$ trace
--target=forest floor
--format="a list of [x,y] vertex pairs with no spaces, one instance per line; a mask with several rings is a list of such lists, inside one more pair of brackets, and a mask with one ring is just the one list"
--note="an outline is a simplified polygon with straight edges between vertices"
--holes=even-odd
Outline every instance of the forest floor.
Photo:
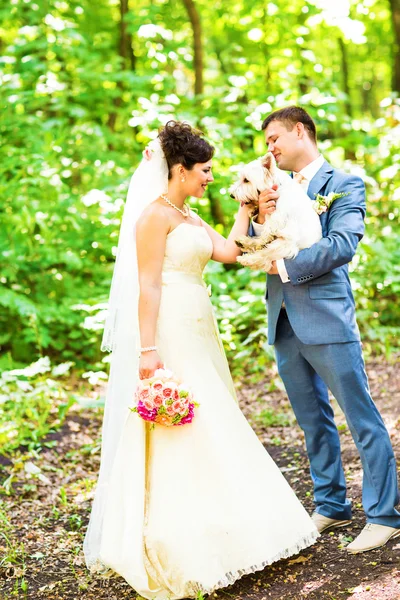
[[[86,570],[82,553],[82,543],[88,519],[99,462],[100,409],[79,407],[70,411],[62,428],[46,438],[39,452],[21,453],[10,460],[0,457],[0,474],[4,492],[0,499],[0,599],[27,598],[37,600],[135,600],[137,596],[121,577],[91,578]],[[354,517],[350,527],[324,533],[312,547],[289,559],[280,561],[255,574],[244,577],[234,585],[212,595],[208,600],[326,600],[339,600],[349,598],[356,600],[400,600],[400,543],[394,539],[385,548],[354,556],[347,555],[343,548],[364,526],[364,517],[361,505],[361,467],[358,455],[340,411],[336,410],[341,439],[349,496],[353,501]],[[312,489],[302,432],[294,422],[290,407],[275,372],[271,370],[263,381],[253,383],[246,379],[237,385],[242,408],[261,440],[307,509],[312,512]],[[373,395],[388,427],[397,458],[400,464],[400,368],[381,360],[368,362],[368,372]]]

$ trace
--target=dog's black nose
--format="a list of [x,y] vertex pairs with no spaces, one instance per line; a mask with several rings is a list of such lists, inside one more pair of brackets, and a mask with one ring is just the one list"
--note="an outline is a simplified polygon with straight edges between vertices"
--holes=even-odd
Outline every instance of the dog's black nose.
[[233,199],[235,199],[235,197],[231,192],[230,197]]

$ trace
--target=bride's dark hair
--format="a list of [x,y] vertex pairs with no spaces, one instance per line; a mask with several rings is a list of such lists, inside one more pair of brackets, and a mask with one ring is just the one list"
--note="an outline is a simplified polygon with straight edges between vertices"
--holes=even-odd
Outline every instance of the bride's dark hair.
[[171,120],[159,131],[159,139],[167,161],[169,172],[169,178],[171,178],[171,170],[174,165],[181,164],[190,171],[196,163],[205,163],[211,159],[215,150],[203,137],[202,132],[193,128],[187,123]]

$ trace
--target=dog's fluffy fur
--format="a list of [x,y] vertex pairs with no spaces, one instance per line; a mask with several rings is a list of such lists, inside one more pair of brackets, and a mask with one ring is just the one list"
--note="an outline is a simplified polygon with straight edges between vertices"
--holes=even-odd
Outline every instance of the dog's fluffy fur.
[[258,212],[258,198],[260,193],[276,184],[278,185],[279,197],[276,204],[276,209],[271,215],[267,215],[263,227],[262,234],[258,237],[242,236],[236,240],[236,244],[243,250],[244,254],[237,258],[242,265],[255,269],[269,271],[272,261],[283,258],[294,258],[301,249],[309,247],[321,239],[322,233],[319,217],[313,208],[313,203],[299,184],[295,182],[287,173],[278,169],[272,153],[266,155],[247,164],[243,169],[239,179],[229,190],[232,196],[241,203],[248,205],[250,217]]

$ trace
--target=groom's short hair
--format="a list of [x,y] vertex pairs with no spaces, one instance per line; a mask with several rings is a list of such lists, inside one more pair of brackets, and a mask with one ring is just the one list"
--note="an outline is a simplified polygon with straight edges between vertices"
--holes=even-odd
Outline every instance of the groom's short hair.
[[272,121],[281,121],[289,131],[299,122],[303,123],[304,126],[313,142],[316,143],[317,139],[316,127],[314,122],[310,115],[302,108],[297,106],[289,106],[275,111],[265,118],[262,125],[262,130],[265,130]]

